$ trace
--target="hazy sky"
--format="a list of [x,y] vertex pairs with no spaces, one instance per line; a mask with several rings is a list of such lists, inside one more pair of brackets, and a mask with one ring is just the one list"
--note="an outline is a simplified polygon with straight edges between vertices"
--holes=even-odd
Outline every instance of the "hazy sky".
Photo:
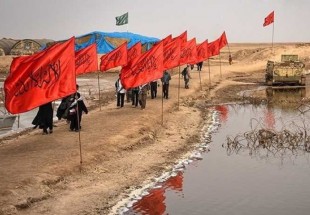
[[[275,11],[274,42],[310,42],[310,31],[309,27],[310,15],[310,0],[158,0],[154,1],[148,0],[0,0],[0,37],[19,39],[40,39],[45,38],[57,40],[66,39],[72,36],[79,36],[93,31],[114,32],[122,32],[126,31],[159,38],[163,38],[170,34],[177,36],[186,30],[188,31],[188,39],[196,37],[198,43],[206,39],[213,40],[220,36],[225,30],[229,42],[271,42],[272,36],[272,24],[263,28],[264,19],[270,12]],[[115,26],[115,17],[123,14],[129,11],[129,25]]]

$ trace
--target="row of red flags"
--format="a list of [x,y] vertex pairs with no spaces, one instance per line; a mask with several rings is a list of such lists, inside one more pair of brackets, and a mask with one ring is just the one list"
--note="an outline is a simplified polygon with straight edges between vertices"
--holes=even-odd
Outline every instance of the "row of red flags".
[[[98,69],[98,61],[96,47],[96,43],[76,52],[74,50],[74,37],[65,42],[53,45],[45,50],[30,56],[22,56],[13,59],[10,69],[10,72],[4,84],[5,96],[5,107],[11,113],[15,114],[25,112],[44,104],[64,97],[76,92],[76,75],[91,72],[96,72]],[[216,40],[210,43],[207,40],[200,44],[196,45],[196,39],[187,40],[187,30],[179,36],[174,38],[170,35],[157,43],[149,50],[143,53],[141,42],[137,43],[128,50],[126,42],[111,52],[101,57],[100,71],[105,71],[118,66],[122,66],[121,75],[121,80],[125,89],[136,87],[154,80],[161,78],[164,70],[169,69],[186,64],[194,64],[207,59],[220,53],[220,49],[228,44],[225,32]]]

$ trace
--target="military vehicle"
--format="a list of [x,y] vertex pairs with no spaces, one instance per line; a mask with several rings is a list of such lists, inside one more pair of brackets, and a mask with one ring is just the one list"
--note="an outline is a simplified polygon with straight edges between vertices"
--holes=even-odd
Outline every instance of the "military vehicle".
[[305,86],[306,82],[306,78],[304,72],[305,64],[298,59],[298,55],[281,55],[281,62],[268,61],[267,63],[266,70],[265,78],[267,86],[280,85],[294,85]]

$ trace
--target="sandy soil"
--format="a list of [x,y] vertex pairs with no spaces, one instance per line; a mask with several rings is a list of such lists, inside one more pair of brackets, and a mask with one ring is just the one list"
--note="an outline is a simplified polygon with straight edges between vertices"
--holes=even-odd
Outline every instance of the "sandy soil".
[[[276,45],[274,55],[271,48],[263,44],[231,44],[230,48],[233,58],[233,65],[228,65],[228,48],[223,49],[221,56],[221,68],[218,57],[210,60],[211,72],[209,77],[208,61],[204,62],[200,85],[199,73],[194,68],[190,82],[190,89],[184,89],[184,83],[181,78],[180,98],[178,101],[178,88],[179,82],[177,70],[173,73],[170,89],[169,99],[162,102],[161,95],[153,100],[148,97],[146,110],[132,108],[130,103],[126,103],[124,108],[117,110],[113,91],[106,92],[101,96],[105,99],[100,111],[98,104],[94,106],[88,115],[83,115],[82,128],[81,133],[69,132],[68,125],[64,122],[58,122],[53,134],[43,136],[39,130],[31,130],[0,141],[0,215],[15,214],[108,214],[113,206],[134,188],[147,183],[164,172],[170,170],[173,164],[188,154],[199,141],[202,126],[209,117],[207,106],[225,102],[241,102],[255,100],[259,102],[265,99],[264,94],[256,93],[249,97],[244,95],[243,91],[257,88],[264,85],[264,69],[267,59],[274,59],[279,60],[281,53],[299,54],[309,67],[310,46],[302,44],[284,44]],[[101,74],[110,76],[111,81],[116,81],[117,74]],[[80,164],[80,145],[82,153],[82,164]]]

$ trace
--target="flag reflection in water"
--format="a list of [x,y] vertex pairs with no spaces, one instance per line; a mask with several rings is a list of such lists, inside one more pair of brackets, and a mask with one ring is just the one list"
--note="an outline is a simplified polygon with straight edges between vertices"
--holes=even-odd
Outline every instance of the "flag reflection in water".
[[273,111],[273,109],[269,108],[267,108],[264,112],[264,123],[265,123],[267,128],[270,129],[274,129],[275,127],[275,119]]
[[182,192],[183,188],[183,174],[184,173],[180,172],[176,175],[177,176],[171,177],[165,182],[164,187],[166,191],[167,188],[171,188],[172,190]]
[[166,211],[165,199],[166,199],[165,195],[165,191],[170,188],[171,189],[178,192],[182,192],[183,182],[183,174],[184,173],[180,172],[175,176],[170,178],[165,182],[164,183],[162,187],[151,190],[149,194],[145,196],[139,201],[134,204],[130,214],[157,215],[162,215],[167,214]]
[[216,108],[215,109],[219,112],[220,116],[220,121],[222,122],[226,122],[228,118],[228,107],[225,105],[218,105],[214,107]]

